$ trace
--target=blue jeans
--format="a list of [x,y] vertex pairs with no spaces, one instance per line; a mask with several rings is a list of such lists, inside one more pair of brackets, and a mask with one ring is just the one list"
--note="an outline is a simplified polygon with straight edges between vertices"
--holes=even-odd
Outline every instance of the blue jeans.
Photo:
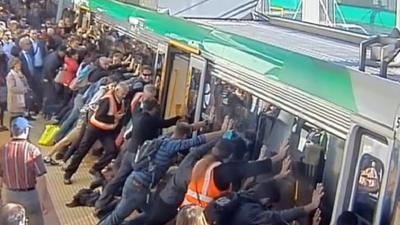
[[119,188],[123,185],[133,170],[132,164],[134,163],[135,155],[135,154],[127,150],[125,150],[125,152],[119,154],[124,154],[123,157],[121,164],[115,176],[108,182],[99,198],[95,203],[96,209],[100,209],[102,208],[112,200],[118,193]]
[[67,118],[62,124],[59,131],[57,133],[55,137],[55,140],[58,141],[62,139],[73,127],[73,126],[75,123],[79,118],[80,114],[80,110],[83,106],[83,101],[82,96],[83,95],[79,94],[75,97],[74,101],[74,105],[70,113]]
[[147,198],[149,194],[149,189],[135,185],[132,174],[131,174],[126,181],[124,186],[121,200],[113,212],[107,217],[98,224],[101,225],[120,225],[134,210],[143,208],[145,207]]

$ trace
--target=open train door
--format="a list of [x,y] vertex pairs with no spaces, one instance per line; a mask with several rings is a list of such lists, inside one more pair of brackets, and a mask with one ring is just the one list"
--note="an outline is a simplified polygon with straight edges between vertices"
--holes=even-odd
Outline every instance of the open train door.
[[[188,109],[189,105],[188,101],[189,101],[191,87],[192,67],[199,68],[198,63],[192,62],[192,55],[197,55],[201,52],[197,49],[176,41],[170,41],[166,60],[161,78],[161,86],[160,90],[161,104],[163,107],[164,118],[168,118],[180,115],[182,116],[191,114],[191,109]],[[202,72],[198,73],[195,68],[193,76],[199,75],[200,77]],[[196,100],[193,104],[196,105]],[[196,91],[198,91],[197,87]]]
[[399,149],[395,145],[395,132],[391,129],[371,121],[359,116],[353,116],[352,120],[353,124],[346,146],[344,159],[342,164],[341,175],[339,179],[338,188],[331,224],[335,224],[336,219],[342,212],[347,210],[351,211],[357,215],[361,224],[366,225],[370,225],[391,224],[390,220],[394,203],[393,197],[395,193],[398,183],[399,173]]

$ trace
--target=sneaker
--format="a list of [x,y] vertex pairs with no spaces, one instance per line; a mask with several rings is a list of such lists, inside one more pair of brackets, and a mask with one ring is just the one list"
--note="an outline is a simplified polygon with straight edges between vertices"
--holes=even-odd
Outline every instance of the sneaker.
[[43,159],[44,163],[49,164],[51,163],[51,158],[49,156],[45,156]]
[[64,171],[66,170],[67,166],[68,166],[66,162],[62,162],[61,165],[61,170]]
[[32,117],[33,116],[28,116],[26,119],[30,121],[36,121],[36,118]]
[[88,170],[90,171],[88,172],[96,178],[103,178],[103,174],[102,176],[101,172],[97,171],[92,168],[93,169]]
[[64,178],[64,181],[63,181],[65,185],[71,185],[72,183],[71,179],[68,179]]
[[57,166],[61,164],[52,158],[50,158],[50,165],[53,166]]

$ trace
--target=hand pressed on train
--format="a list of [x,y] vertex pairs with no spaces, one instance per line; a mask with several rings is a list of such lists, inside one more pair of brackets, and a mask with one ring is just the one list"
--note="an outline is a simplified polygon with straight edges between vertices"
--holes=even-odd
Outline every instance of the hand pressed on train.
[[225,131],[229,130],[230,119],[229,116],[225,116],[224,119],[224,120],[221,127],[221,131]]
[[321,221],[321,210],[318,208],[314,214],[313,219],[312,225],[319,225]]
[[216,108],[213,106],[210,110],[208,120],[209,123],[213,123],[215,119],[215,114]]
[[284,160],[283,159],[282,166],[281,170],[279,174],[281,178],[284,178],[288,176],[291,172],[291,164],[292,162],[290,156],[287,156]]
[[271,158],[272,162],[274,163],[282,161],[287,156],[289,147],[290,147],[288,141],[289,140],[285,140],[281,145],[277,154]]
[[321,200],[324,195],[323,185],[320,183],[318,183],[317,186],[313,192],[312,199],[310,203],[304,207],[305,211],[309,213],[318,208],[320,204]]

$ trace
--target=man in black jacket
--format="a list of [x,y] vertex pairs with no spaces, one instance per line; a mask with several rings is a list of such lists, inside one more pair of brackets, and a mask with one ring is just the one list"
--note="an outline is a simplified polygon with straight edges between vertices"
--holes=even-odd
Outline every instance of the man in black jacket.
[[55,51],[46,56],[44,60],[43,71],[44,92],[43,107],[43,114],[47,114],[51,113],[48,110],[48,106],[55,103],[55,98],[56,92],[55,88],[54,79],[56,76],[59,69],[63,64],[64,62],[64,58],[67,50],[67,46],[60,46],[57,51]]
[[[224,212],[224,207],[229,206],[229,201],[224,201],[218,202],[218,200],[209,205],[206,209],[205,212],[207,219],[210,223],[217,225],[260,225],[283,224],[288,224],[295,220],[308,215],[318,207],[324,194],[322,184],[318,184],[313,193],[312,198],[310,203],[301,207],[297,207],[290,209],[282,210],[278,211],[269,209],[267,205],[278,200],[280,198],[276,198],[276,194],[280,191],[274,190],[272,180],[270,180],[252,190],[243,192],[236,194],[236,204],[230,204],[229,211]],[[213,207],[216,205],[221,205],[218,207]],[[264,192],[264,194],[259,194],[260,192]]]
[[117,193],[118,189],[123,185],[126,179],[133,170],[132,165],[133,160],[134,162],[135,154],[139,146],[143,144],[147,140],[151,140],[157,137],[160,133],[160,129],[169,127],[175,125],[180,118],[181,117],[177,116],[167,120],[162,119],[158,114],[158,104],[156,99],[143,101],[142,112],[136,112],[132,118],[132,136],[130,139],[124,154],[121,165],[117,173],[113,179],[108,183],[99,199],[96,203],[96,209],[100,209],[110,202]]
[[102,78],[107,76],[110,74],[108,70],[111,63],[112,62],[110,58],[104,57],[100,57],[96,63],[96,67],[89,75],[88,80],[90,83],[94,83],[101,79]]

